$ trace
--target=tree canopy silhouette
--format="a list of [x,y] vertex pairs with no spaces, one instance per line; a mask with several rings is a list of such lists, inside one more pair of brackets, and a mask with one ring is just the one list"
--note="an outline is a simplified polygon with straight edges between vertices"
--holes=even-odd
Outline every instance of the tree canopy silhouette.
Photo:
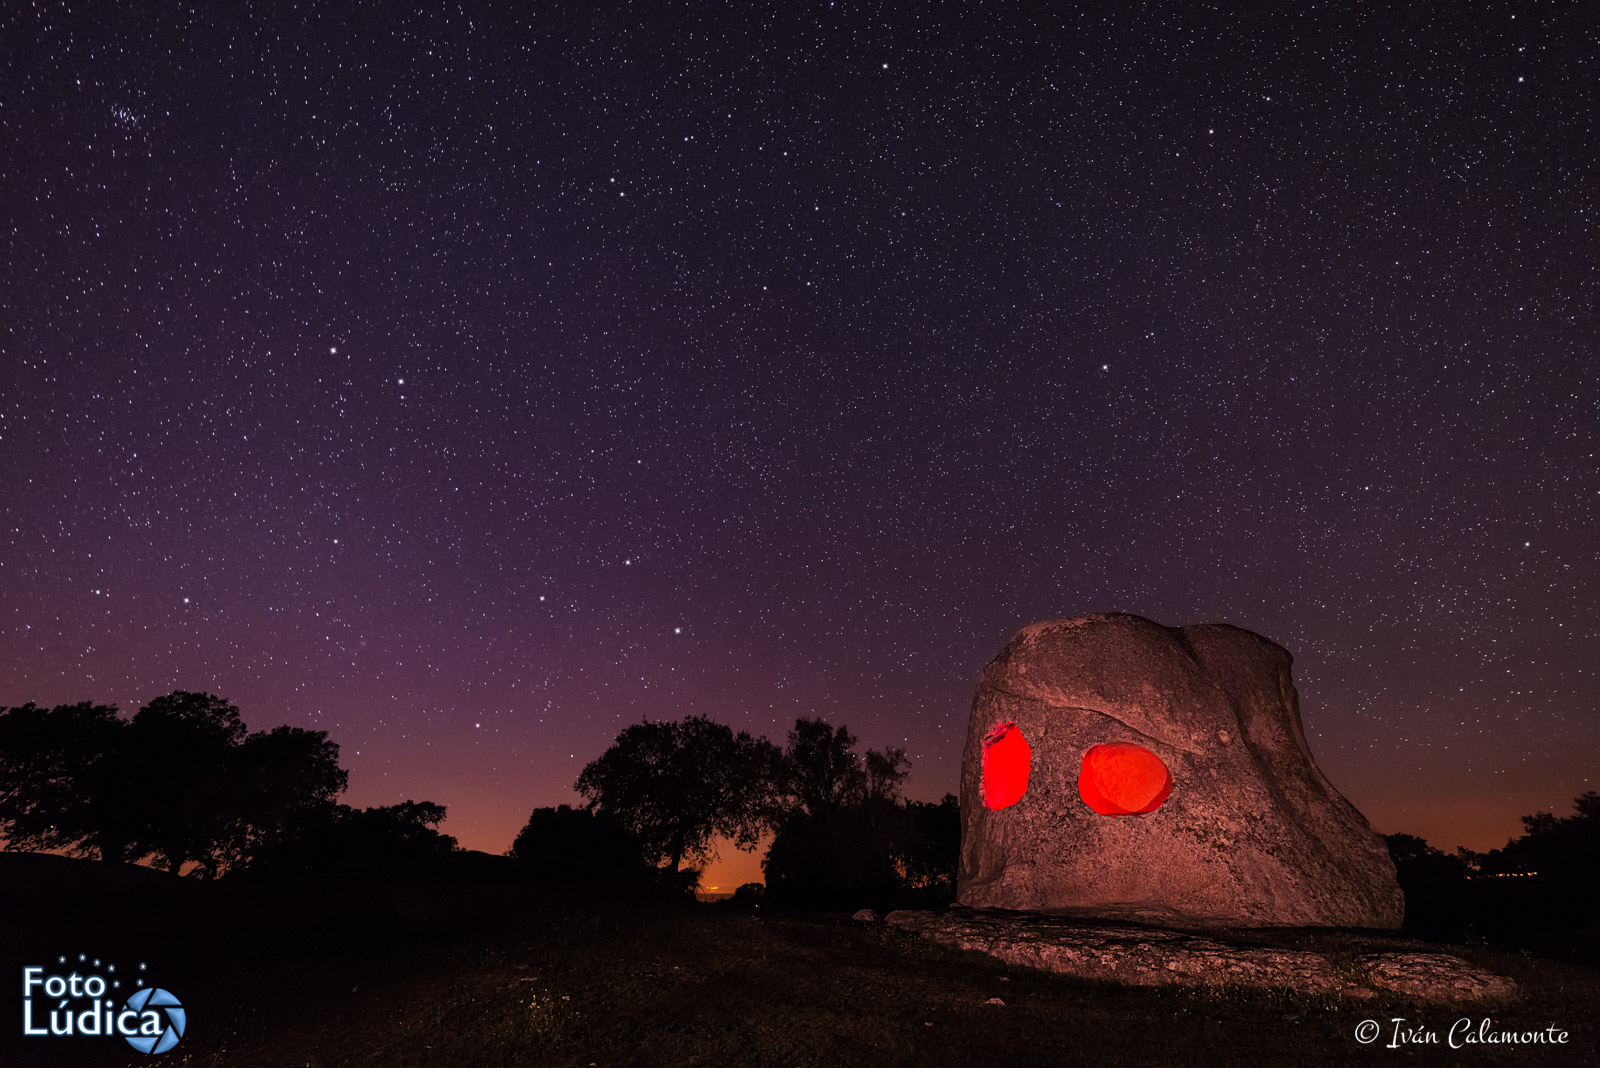
[[1591,888],[1600,877],[1600,793],[1588,791],[1574,799],[1574,815],[1559,817],[1545,811],[1521,817],[1525,834],[1509,841],[1505,847],[1474,856],[1483,871],[1493,874],[1536,873],[1579,886],[1586,885]]
[[903,750],[893,747],[857,754],[857,738],[845,727],[834,728],[821,719],[800,718],[788,736],[784,756],[789,776],[791,806],[780,823],[763,865],[768,899],[776,904],[818,907],[857,907],[868,903],[881,905],[918,896],[936,898],[943,890],[953,888],[954,844],[959,838],[959,821],[941,806],[901,802],[899,793],[911,766]]
[[518,834],[508,854],[519,862],[535,881],[557,885],[613,886],[640,883],[648,870],[638,844],[612,814],[562,805],[534,809],[526,825]]
[[297,833],[310,814],[328,808],[347,784],[347,773],[338,766],[338,747],[322,732],[282,726],[268,732],[248,733],[235,705],[211,694],[176,691],[145,704],[129,721],[118,718],[115,706],[82,703],[46,709],[31,704],[0,711],[0,831],[11,849],[53,849],[115,861],[153,860],[174,872],[193,861],[197,873],[207,878],[240,867],[265,844]]
[[865,759],[854,751],[859,741],[845,726],[834,728],[822,719],[799,718],[789,733],[784,755],[789,775],[789,788],[795,804],[811,815],[818,816],[847,807],[861,804],[871,798],[895,799],[910,768],[904,750],[893,747],[867,752]]
[[791,787],[796,803],[807,812],[815,815],[835,810],[858,801],[865,790],[866,776],[861,759],[855,751],[857,739],[845,726],[833,728],[823,720],[800,718],[790,732],[784,754],[788,764]]
[[1405,932],[1422,937],[1509,942],[1580,960],[1600,960],[1600,898],[1594,891],[1600,880],[1600,794],[1590,790],[1575,798],[1573,815],[1560,817],[1544,812],[1522,817],[1525,833],[1508,841],[1504,847],[1480,853],[1464,849],[1447,855],[1416,836],[1398,833],[1385,836],[1406,898]]
[[260,845],[250,858],[246,869],[253,875],[290,876],[333,872],[371,874],[414,873],[435,868],[456,850],[456,839],[437,830],[446,815],[446,807],[432,802],[407,800],[396,804],[358,809],[338,803],[308,810],[293,832]]
[[[902,802],[899,795],[911,764],[902,749],[892,747],[860,753],[853,733],[817,718],[798,718],[784,749],[701,717],[674,722],[646,722],[626,728],[604,754],[584,768],[576,785],[594,816],[614,818],[649,864],[676,874],[685,862],[707,859],[713,837],[724,836],[749,849],[766,830],[777,832],[764,862],[768,895],[778,903],[808,905],[946,899],[953,890],[960,822],[954,797],[932,804]],[[600,825],[580,826],[575,813],[538,809],[512,851],[518,856],[581,857],[584,837],[600,833]]]
[[709,858],[713,836],[726,836],[741,848],[753,848],[764,830],[771,825],[782,804],[786,775],[779,750],[766,740],[695,715],[676,722],[644,722],[624,729],[605,753],[582,769],[576,787],[592,811],[612,816],[637,840],[644,857],[655,866],[663,865],[675,875],[685,860],[697,861]]
[[59,850],[80,855],[95,853],[112,862],[126,860],[138,827],[130,806],[129,762],[123,757],[128,724],[117,717],[115,706],[85,702],[46,708],[30,703],[0,711],[0,832],[10,849]]

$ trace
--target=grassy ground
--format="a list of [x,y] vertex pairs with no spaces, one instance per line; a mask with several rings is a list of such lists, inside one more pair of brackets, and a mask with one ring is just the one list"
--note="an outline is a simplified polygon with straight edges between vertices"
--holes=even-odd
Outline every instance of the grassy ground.
[[[1443,1045],[1454,1020],[1483,1014],[1275,993],[1122,988],[1033,973],[838,918],[740,914],[718,907],[535,892],[506,885],[434,883],[397,886],[326,884],[263,891],[185,886],[182,894],[118,891],[136,924],[87,920],[82,899],[53,910],[33,901],[33,919],[6,957],[90,948],[113,959],[148,958],[151,975],[183,999],[191,1021],[183,1042],[168,1054],[147,1058],[113,1039],[18,1039],[0,1032],[0,1063],[235,1066],[680,1065],[1224,1065],[1438,1063],[1600,1065],[1600,975],[1595,969],[1482,950],[1469,954],[1480,963],[1513,975],[1529,994],[1523,1005],[1491,1014],[1498,1028],[1541,1029],[1554,1022],[1572,1033],[1566,1046],[1449,1049]],[[1396,1015],[1438,1032],[1440,1047],[1386,1048]],[[1354,1040],[1355,1028],[1367,1018],[1381,1022],[1384,1036],[1368,1047]]]

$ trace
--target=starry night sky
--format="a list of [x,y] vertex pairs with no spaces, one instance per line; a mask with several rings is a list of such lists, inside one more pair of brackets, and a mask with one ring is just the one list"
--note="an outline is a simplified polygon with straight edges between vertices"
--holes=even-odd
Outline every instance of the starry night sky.
[[1291,649],[1307,732],[1321,767],[1378,828],[1487,849],[1600,781],[1597,213],[1598,17],[1579,6],[1295,4],[1244,14],[1179,2],[1032,15],[1005,4],[307,5],[13,4],[0,13],[0,704],[113,701],[127,712],[176,687],[226,695],[255,730],[286,723],[330,731],[352,773],[349,802],[439,801],[464,846],[502,852],[534,805],[572,801],[575,776],[629,722],[699,713],[779,740],[798,715],[820,715],[913,756],[912,797],[954,791],[969,702],[980,668],[1022,624],[1093,611],[1132,611],[1170,625],[1229,621]]

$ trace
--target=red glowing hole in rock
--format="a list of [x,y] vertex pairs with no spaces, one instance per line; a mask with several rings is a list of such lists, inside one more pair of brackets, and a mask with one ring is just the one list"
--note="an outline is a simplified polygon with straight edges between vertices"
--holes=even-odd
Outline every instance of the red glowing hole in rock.
[[1031,762],[1031,747],[1013,721],[995,728],[983,741],[982,771],[983,803],[990,810],[1004,809],[1018,802],[1027,792]]
[[1158,756],[1141,746],[1129,743],[1113,743],[1093,746],[1084,756],[1078,783],[1081,799],[1097,813],[1114,816],[1148,813],[1159,807],[1171,793],[1173,781],[1170,773]]

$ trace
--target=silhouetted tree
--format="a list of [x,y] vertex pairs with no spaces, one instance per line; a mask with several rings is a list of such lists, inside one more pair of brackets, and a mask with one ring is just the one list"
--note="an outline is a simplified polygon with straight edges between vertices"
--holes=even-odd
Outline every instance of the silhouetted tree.
[[729,837],[739,848],[753,848],[763,830],[772,823],[782,800],[783,769],[780,752],[769,742],[699,716],[676,722],[645,722],[625,728],[603,755],[583,768],[576,786],[592,811],[613,816],[639,844],[643,855],[654,865],[664,865],[675,879],[685,859],[700,860],[709,857],[713,836]]
[[231,870],[243,866],[254,853],[272,843],[303,835],[308,825],[328,811],[347,786],[348,773],[338,765],[339,747],[323,732],[281,725],[271,731],[250,734],[229,755],[229,779],[223,818],[213,821],[218,833],[212,842],[216,866]]
[[338,764],[338,746],[323,732],[285,726],[249,735],[235,705],[211,694],[178,691],[152,701],[137,712],[126,731],[126,757],[132,768],[134,806],[140,818],[139,847],[157,856],[172,872],[191,860],[206,879],[244,864],[251,853],[269,842],[300,833],[308,817],[327,808],[346,787],[348,775]]
[[1522,817],[1526,833],[1501,848],[1477,856],[1482,873],[1522,898],[1536,898],[1538,904],[1527,911],[1537,913],[1541,930],[1565,929],[1586,931],[1584,953],[1600,957],[1600,827],[1600,794],[1589,790],[1574,800],[1575,814],[1561,818],[1544,812]]
[[1412,936],[1458,940],[1466,937],[1473,926],[1468,903],[1468,879],[1472,870],[1463,856],[1444,853],[1419,837],[1401,833],[1384,836],[1396,869],[1398,882],[1405,896],[1404,931]]
[[790,777],[790,787],[799,806],[812,815],[821,814],[859,801],[865,789],[867,779],[861,759],[854,750],[858,739],[845,727],[832,728],[825,720],[800,718],[789,733],[784,753]]
[[115,707],[85,703],[46,710],[32,704],[0,712],[0,827],[9,848],[54,849],[116,861],[152,857],[173,872],[194,861],[197,873],[208,878],[239,866],[262,844],[299,833],[307,819],[330,808],[348,780],[338,763],[338,747],[322,732],[286,727],[249,735],[235,705],[211,694],[176,691],[147,703],[130,721],[119,719]]
[[1500,874],[1536,873],[1556,879],[1591,884],[1600,876],[1600,793],[1589,791],[1578,796],[1574,802],[1575,814],[1561,818],[1545,812],[1522,817],[1525,833],[1501,848],[1478,856],[1484,872]]
[[903,750],[891,747],[861,756],[854,751],[858,740],[844,727],[834,728],[821,719],[801,719],[790,733],[785,751],[792,805],[780,824],[763,864],[768,898],[776,904],[815,907],[852,907],[866,903],[884,904],[901,897],[907,888],[906,859],[917,838],[915,816],[898,798],[910,765]]
[[1564,957],[1592,961],[1600,960],[1600,897],[1594,890],[1600,883],[1600,794],[1590,791],[1576,797],[1574,815],[1562,817],[1543,812],[1521,817],[1526,832],[1498,849],[1477,853],[1462,849],[1452,857],[1414,836],[1401,834],[1386,836],[1406,898],[1405,932],[1426,937],[1517,944]]
[[528,822],[517,836],[508,854],[522,863],[537,881],[561,885],[623,885],[641,882],[648,870],[638,844],[610,813],[578,809],[564,804],[554,808],[535,808]]
[[456,839],[439,831],[438,826],[446,819],[446,806],[432,802],[408,800],[397,804],[351,811],[349,818],[356,842],[366,851],[374,855],[390,857],[405,863],[440,857],[457,849]]
[[868,750],[864,758],[866,773],[866,799],[881,798],[893,800],[899,796],[904,781],[910,772],[911,763],[902,747],[887,747],[881,750]]
[[247,869],[255,875],[288,876],[330,872],[374,874],[415,873],[433,870],[456,849],[456,839],[437,830],[447,815],[445,806],[430,802],[407,801],[393,805],[356,809],[339,803],[307,815],[297,834],[263,843],[252,857]]
[[1403,833],[1384,835],[1387,845],[1403,886],[1407,878],[1437,881],[1444,880],[1464,880],[1471,872],[1462,856],[1448,854],[1432,846],[1423,838]]
[[765,901],[765,886],[761,883],[751,882],[741,884],[730,897],[726,899],[722,904],[728,908],[743,911],[754,911],[762,907]]
[[248,733],[236,706],[222,698],[205,693],[176,691],[151,701],[135,714],[125,733],[124,743],[134,782],[133,801],[138,818],[137,845],[141,853],[154,854],[162,866],[175,873],[189,860],[197,861],[202,875],[214,875],[220,864],[221,843],[232,835],[237,805],[230,776],[233,753]]
[[902,885],[895,861],[910,835],[906,809],[889,799],[875,799],[814,814],[798,809],[782,822],[763,863],[768,900],[779,905],[818,908],[851,908],[882,905],[896,897]]
[[138,830],[138,818],[131,805],[130,765],[125,752],[128,723],[118,718],[116,707],[83,702],[46,709],[31,703],[0,711],[0,833],[9,849],[36,850],[56,849],[75,855],[97,854],[107,861],[136,860],[141,854],[131,846]]
[[784,756],[793,804],[813,815],[821,815],[837,809],[857,805],[870,798],[896,798],[911,766],[903,749],[892,747],[867,752],[865,758],[854,752],[859,740],[844,726],[834,728],[822,719],[799,718],[788,736]]

